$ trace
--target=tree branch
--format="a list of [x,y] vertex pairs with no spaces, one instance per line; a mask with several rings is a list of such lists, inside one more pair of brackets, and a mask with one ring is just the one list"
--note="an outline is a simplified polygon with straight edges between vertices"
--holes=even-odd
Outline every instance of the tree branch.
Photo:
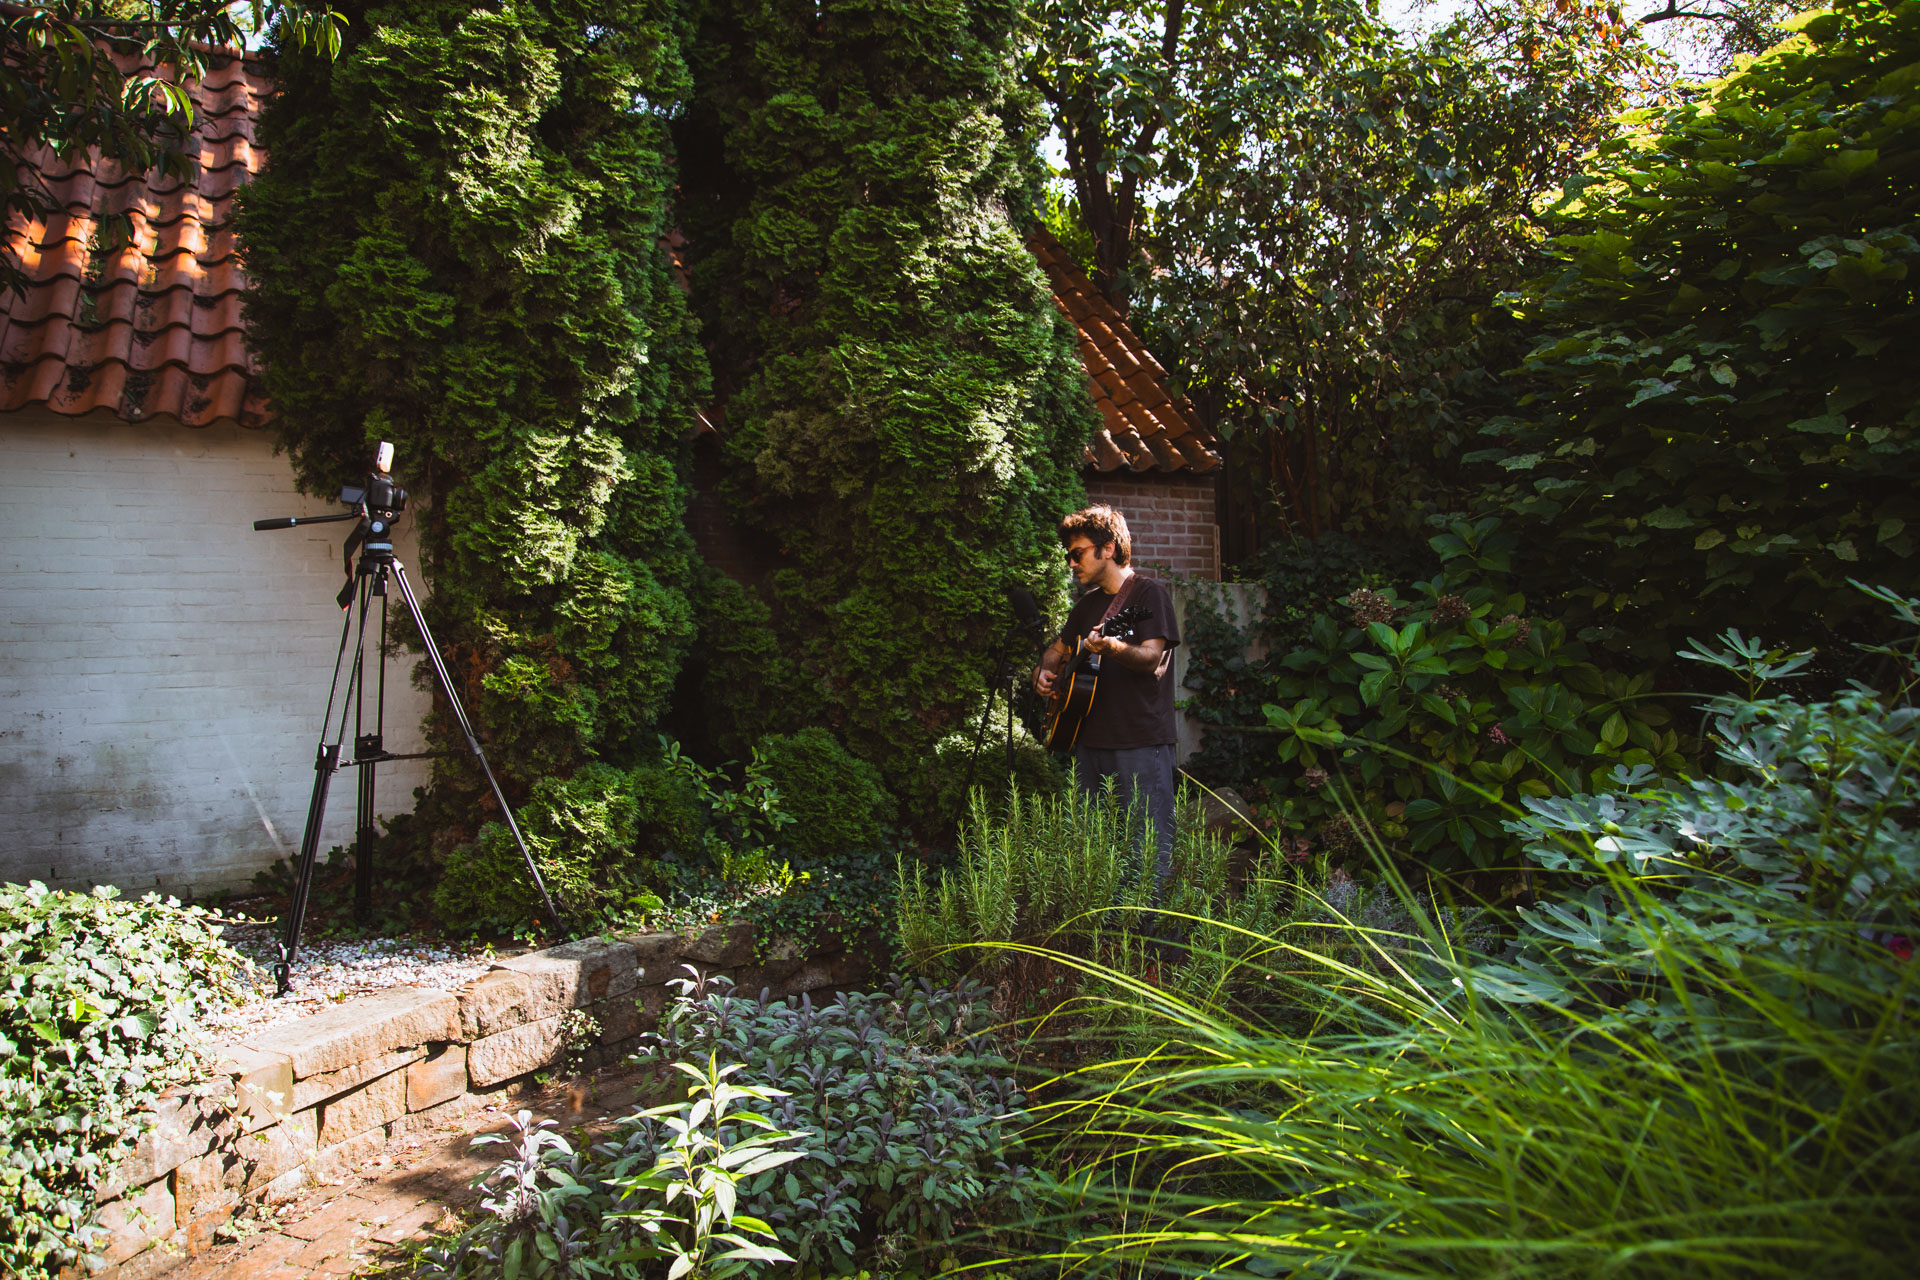
[[1741,24],[1742,18],[1737,14],[1683,10],[1677,8],[1678,0],[1669,0],[1666,9],[1647,14],[1637,20],[1637,25],[1647,25],[1657,22],[1683,18],[1695,18]]

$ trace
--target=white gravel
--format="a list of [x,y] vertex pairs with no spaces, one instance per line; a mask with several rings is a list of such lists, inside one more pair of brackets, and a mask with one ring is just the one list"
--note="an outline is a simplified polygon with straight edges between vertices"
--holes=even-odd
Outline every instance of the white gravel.
[[225,939],[255,964],[250,977],[252,992],[243,1004],[210,1020],[209,1028],[217,1040],[230,1041],[252,1032],[309,1015],[351,997],[397,986],[419,986],[451,991],[488,971],[495,960],[523,949],[498,952],[486,944],[412,938],[375,938],[351,941],[302,939],[292,978],[292,989],[285,998],[275,997],[272,962],[277,953],[279,927],[274,922],[228,926]]

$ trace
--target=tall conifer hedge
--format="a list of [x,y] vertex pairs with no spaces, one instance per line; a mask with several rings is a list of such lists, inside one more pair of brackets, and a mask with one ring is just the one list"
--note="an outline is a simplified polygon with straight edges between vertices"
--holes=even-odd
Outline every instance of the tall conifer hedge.
[[[252,277],[249,324],[301,483],[322,494],[363,473],[373,440],[397,442],[397,472],[415,495],[432,624],[511,797],[525,800],[538,780],[568,780],[591,761],[628,762],[644,747],[669,696],[693,625],[687,589],[694,563],[676,462],[687,420],[708,395],[706,364],[660,248],[672,178],[665,121],[688,87],[675,8],[652,0],[399,0],[380,6],[343,3],[350,35],[338,63],[279,50],[280,96],[261,122],[271,166],[245,193],[240,229]],[[428,811],[441,850],[467,840],[487,813],[477,775],[460,754],[439,766]],[[433,730],[440,746],[460,745],[445,718]]]
[[1018,84],[1012,39],[1018,7],[998,0],[710,0],[694,44],[695,98],[681,129],[683,215],[695,249],[694,287],[725,398],[724,448],[735,509],[779,559],[766,593],[779,652],[798,669],[767,728],[826,723],[903,792],[925,794],[927,752],[978,695],[993,644],[1008,616],[1003,586],[1060,579],[1051,525],[1082,497],[1074,469],[1091,425],[1083,369],[1021,233],[1034,192],[1034,103]]

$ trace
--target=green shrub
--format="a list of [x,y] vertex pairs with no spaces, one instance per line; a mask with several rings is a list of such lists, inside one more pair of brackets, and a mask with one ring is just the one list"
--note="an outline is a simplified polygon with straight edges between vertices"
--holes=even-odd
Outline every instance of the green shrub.
[[[683,521],[686,489],[677,467],[684,432],[707,394],[706,362],[662,244],[675,177],[668,126],[689,87],[681,49],[689,12],[654,0],[502,0],[346,0],[343,48],[334,62],[283,44],[259,132],[274,161],[242,194],[239,226],[252,283],[247,312],[283,443],[306,490],[329,497],[366,470],[373,440],[396,443],[399,471],[412,490],[429,620],[461,696],[511,797],[597,761],[630,767],[648,752],[694,626],[688,594],[697,557]],[[438,766],[422,811],[436,864],[497,815],[471,756],[456,749]],[[436,746],[465,747],[457,724],[440,713],[426,727]]]
[[[983,988],[940,989],[899,979],[887,994],[846,994],[828,1003],[742,998],[718,983],[683,982],[646,1059],[717,1065],[687,1072],[697,1079],[685,1105],[639,1112],[621,1121],[610,1139],[577,1156],[561,1142],[528,1141],[497,1170],[500,1181],[523,1192],[488,1204],[493,1215],[446,1248],[429,1251],[426,1275],[442,1277],[559,1276],[650,1255],[651,1238],[643,1223],[662,1189],[646,1172],[681,1157],[675,1142],[686,1128],[700,1128],[720,1094],[718,1075],[733,1066],[735,1084],[769,1092],[754,1108],[803,1158],[762,1169],[742,1153],[734,1197],[741,1215],[770,1225],[802,1275],[851,1275],[863,1264],[950,1243],[991,1214],[1017,1213],[1033,1192],[1033,1177],[1015,1162],[1023,1097],[987,1029],[993,1018]],[[748,1123],[727,1123],[712,1134],[720,1146],[735,1147],[764,1132]],[[752,1265],[746,1274],[797,1274]],[[516,1237],[521,1243],[514,1268],[505,1264]]]
[[776,860],[782,831],[792,825],[757,747],[736,784],[727,776],[734,763],[719,769],[707,768],[682,751],[680,744],[661,736],[665,765],[690,784],[709,817],[702,835],[702,847],[708,868],[726,882],[759,886],[787,881],[790,877]]
[[37,883],[0,886],[0,954],[7,958],[0,984],[0,1273],[21,1277],[51,1275],[99,1243],[98,1229],[89,1226],[95,1193],[143,1131],[143,1111],[167,1088],[199,1075],[205,1015],[239,1000],[246,961],[220,940],[217,915],[150,894],[137,902],[121,901],[110,886],[84,894],[55,891]]
[[[1652,697],[1652,677],[1604,671],[1589,660],[1589,650],[1556,619],[1530,616],[1526,597],[1511,590],[1515,533],[1490,520],[1456,522],[1428,542],[1440,564],[1433,579],[1413,583],[1406,600],[1394,589],[1356,588],[1332,611],[1316,612],[1302,640],[1272,653],[1256,669],[1232,665],[1238,648],[1208,653],[1202,695],[1223,690],[1228,710],[1260,697],[1263,726],[1233,725],[1217,736],[1257,737],[1272,755],[1259,785],[1283,827],[1303,832],[1333,855],[1361,859],[1363,834],[1370,832],[1393,852],[1418,854],[1434,867],[1499,867],[1518,862],[1518,842],[1503,826],[1522,798],[1572,793],[1601,783],[1617,763],[1676,769],[1683,763],[1682,741],[1669,712]],[[1221,644],[1245,643],[1216,625]],[[1203,757],[1195,771],[1213,777]]]
[[1850,576],[1920,591],[1920,384],[1920,297],[1920,8],[1907,0],[1843,0],[1790,24],[1798,34],[1708,91],[1633,118],[1595,152],[1543,217],[1555,263],[1511,301],[1537,339],[1513,383],[1518,406],[1482,429],[1497,445],[1479,456],[1500,465],[1498,493],[1526,523],[1528,590],[1561,598],[1560,610],[1596,644],[1662,661],[1687,637],[1745,625],[1800,645],[1821,644],[1830,669],[1852,657],[1832,637],[1864,634],[1877,619],[1843,583]]
[[[1723,696],[1706,707],[1723,778],[1652,780],[1647,769],[1617,771],[1615,791],[1532,802],[1516,831],[1531,837],[1526,855],[1553,876],[1555,899],[1524,915],[1523,945],[1505,973],[1516,1001],[1546,998],[1563,1005],[1602,987],[1633,1020],[1691,1027],[1710,1017],[1749,1017],[1714,985],[1680,983],[1658,963],[1663,939],[1741,969],[1740,985],[1800,1005],[1813,1022],[1847,1024],[1876,999],[1920,995],[1912,973],[1886,965],[1877,950],[1859,947],[1859,934],[1887,940],[1920,938],[1920,710],[1909,701],[1920,667],[1909,652],[1900,656],[1908,678],[1889,696],[1859,684],[1829,701]],[[1731,632],[1723,648],[1686,654],[1725,668],[1758,685],[1795,674],[1812,654],[1787,655]],[[1919,602],[1884,595],[1909,627],[1920,627]],[[1623,873],[1594,876],[1595,862]]]
[[1005,705],[996,701],[995,714],[982,736],[979,715],[972,716],[963,728],[940,739],[934,749],[932,766],[916,780],[916,790],[922,795],[921,806],[935,813],[943,827],[956,827],[970,810],[972,788],[981,790],[991,804],[1003,804],[1013,790],[1025,796],[1054,795],[1067,787],[1072,776],[1061,760],[1030,732],[1026,723],[1016,714],[1012,771],[1007,768]]
[[[957,862],[930,884],[921,866],[901,864],[897,935],[903,959],[916,970],[949,979],[966,973],[995,981],[1014,1009],[1024,1008],[1044,992],[1081,989],[1086,964],[1106,964],[1136,976],[1155,966],[1170,989],[1217,995],[1245,947],[1246,931],[1272,927],[1297,903],[1300,878],[1273,847],[1266,850],[1238,884],[1230,884],[1230,843],[1205,827],[1198,792],[1184,788],[1179,799],[1172,874],[1166,900],[1155,908],[1152,873],[1144,873],[1140,828],[1110,794],[1091,799],[1074,787],[1052,795],[1023,796],[1016,792],[996,811],[978,790],[959,834]],[[1083,987],[1092,1000],[1082,1014],[1106,1021],[1112,1012],[1098,1007],[1110,988],[1097,979]],[[1158,944],[1175,937],[1183,943],[1175,949]],[[1053,957],[1073,957],[1063,969]]]
[[826,729],[812,726],[790,735],[771,735],[760,742],[757,756],[767,776],[778,790],[780,807],[794,821],[782,834],[783,842],[795,855],[812,860],[828,860],[837,854],[880,847],[885,838],[884,827],[895,819],[897,807],[876,768],[850,755]]
[[806,694],[797,665],[774,631],[772,610],[755,592],[719,570],[706,567],[699,571],[694,599],[696,634],[689,655],[688,678],[676,695],[681,719],[692,720],[683,736],[704,755],[739,758],[765,733],[799,728],[813,702]]
[[[529,797],[516,814],[522,833],[560,912],[569,923],[592,921],[635,884],[633,857],[641,819],[634,774],[601,764],[589,764],[568,779],[544,779],[535,783]],[[527,874],[523,856],[504,822],[484,825],[474,841],[455,849],[449,856],[433,899],[441,924],[457,930],[512,932],[544,921],[544,907]]]
[[[625,913],[630,902],[655,890],[673,890],[685,875],[714,871],[723,879],[758,886],[780,877],[776,849],[794,824],[758,750],[735,784],[723,770],[702,767],[670,739],[661,736],[659,756],[628,770],[590,763],[569,778],[540,780],[516,815],[530,851],[569,926],[597,925]],[[459,930],[512,932],[539,924],[544,911],[506,824],[494,822],[449,855],[433,899],[441,924]],[[853,782],[878,788],[871,770],[841,753],[838,761]],[[830,806],[813,812],[815,822],[851,828],[852,814],[834,813]]]
[[637,841],[642,858],[671,853],[687,853],[704,849],[704,839],[713,819],[701,786],[666,759],[640,764],[631,775],[639,823]]
[[[1398,893],[1425,945],[1414,962],[1359,965],[1272,939],[1241,964],[1260,985],[1310,987],[1344,1007],[1326,1031],[1304,1038],[1248,1009],[1133,988],[1157,1017],[1163,1047],[1144,1061],[1106,1064],[1113,1087],[1068,1090],[1038,1118],[1058,1125],[1059,1196],[1041,1234],[1050,1265],[1298,1275],[1742,1278],[1765,1275],[1904,1276],[1920,1251],[1920,973],[1910,956],[1920,890],[1920,834],[1914,825],[1920,718],[1911,704],[1914,651],[1878,653],[1905,674],[1892,696],[1859,690],[1825,704],[1723,697],[1710,708],[1732,780],[1654,784],[1623,765],[1619,794],[1534,801],[1528,850],[1550,873],[1514,954],[1494,961],[1461,954],[1403,881]],[[1737,675],[1788,674],[1797,661],[1741,640],[1738,653],[1710,655]],[[1350,927],[1351,946],[1374,950],[1379,937]],[[1905,623],[1916,626],[1915,602],[1893,600]]]
[[[1017,7],[923,0],[886,6],[713,0],[689,49],[695,91],[677,127],[681,204],[692,255],[693,293],[727,398],[720,445],[732,509],[777,562],[762,595],[784,669],[764,668],[776,711],[756,732],[822,724],[911,804],[931,747],[965,717],[1007,618],[1002,584],[1027,581],[1057,597],[1066,582],[1051,527],[1083,497],[1076,469],[1095,417],[1072,335],[1023,239],[1041,175],[1033,140],[1042,127],[1019,67],[1021,16]],[[955,573],[921,574],[912,565],[954,565]]]
[[1340,601],[1356,589],[1386,590],[1431,575],[1438,566],[1428,547],[1404,536],[1366,540],[1339,532],[1311,539],[1295,538],[1267,546],[1232,570],[1241,582],[1258,584],[1266,596],[1260,613],[1242,626],[1219,586],[1199,581],[1183,584],[1187,610],[1182,629],[1187,658],[1183,690],[1187,714],[1209,728],[1186,767],[1216,785],[1248,791],[1273,774],[1273,744],[1263,732],[1242,732],[1245,726],[1265,726],[1262,705],[1270,701],[1272,671],[1263,658],[1246,656],[1250,647],[1275,659],[1309,643],[1314,621],[1324,614],[1343,615]]

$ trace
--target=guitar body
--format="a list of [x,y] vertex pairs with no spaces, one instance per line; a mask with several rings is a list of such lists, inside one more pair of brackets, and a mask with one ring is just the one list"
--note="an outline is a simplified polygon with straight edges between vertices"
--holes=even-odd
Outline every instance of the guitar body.
[[1076,638],[1074,652],[1061,674],[1057,690],[1050,701],[1045,743],[1050,750],[1063,751],[1072,750],[1093,704],[1099,683],[1101,656],[1088,648],[1086,642],[1093,635],[1109,635],[1128,643],[1134,640],[1141,625],[1152,618],[1152,611],[1139,607],[1129,607],[1119,611],[1087,637]]
[[1076,640],[1075,652],[1062,676],[1060,691],[1051,699],[1048,716],[1046,744],[1050,750],[1069,751],[1075,746],[1078,734],[1092,706],[1099,679],[1099,655],[1086,651],[1084,639]]

